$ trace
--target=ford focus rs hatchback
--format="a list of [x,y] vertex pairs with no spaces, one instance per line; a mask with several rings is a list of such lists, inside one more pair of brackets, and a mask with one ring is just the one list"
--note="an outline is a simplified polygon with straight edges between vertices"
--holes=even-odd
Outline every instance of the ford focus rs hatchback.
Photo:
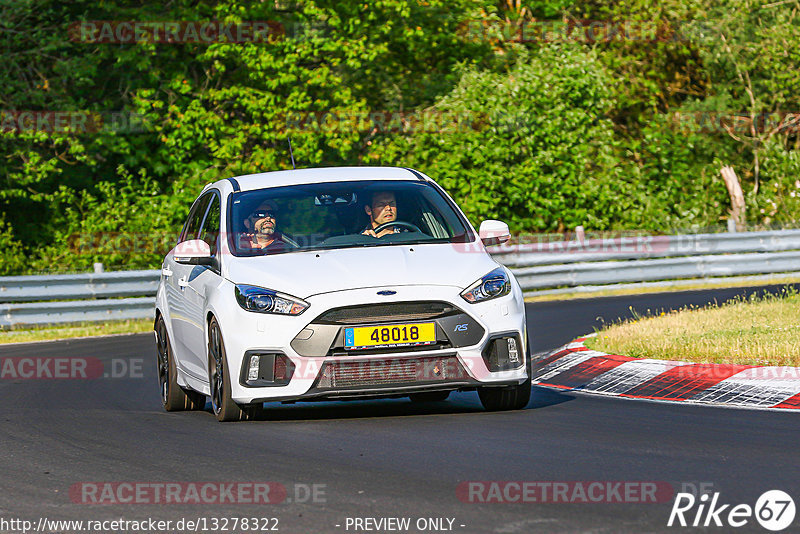
[[162,402],[167,411],[205,408],[207,395],[219,421],[251,419],[270,401],[344,400],[407,396],[413,401],[442,401],[453,391],[475,390],[487,410],[520,409],[530,400],[530,356],[522,291],[511,273],[488,255],[483,247],[510,239],[508,226],[499,221],[484,221],[477,233],[450,197],[430,178],[412,169],[375,167],[345,167],[271,172],[221,180],[206,187],[193,204],[179,240],[163,262],[155,309],[155,329]]

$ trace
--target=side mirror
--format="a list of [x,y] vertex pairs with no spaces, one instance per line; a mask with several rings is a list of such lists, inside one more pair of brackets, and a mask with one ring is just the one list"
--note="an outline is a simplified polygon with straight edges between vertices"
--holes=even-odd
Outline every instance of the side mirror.
[[495,220],[486,220],[481,223],[479,230],[479,236],[482,242],[486,246],[495,245],[504,243],[510,240],[510,232],[507,224],[501,221]]
[[209,244],[202,240],[195,239],[185,241],[180,243],[175,247],[173,255],[174,260],[178,263],[192,265],[211,265],[213,261]]

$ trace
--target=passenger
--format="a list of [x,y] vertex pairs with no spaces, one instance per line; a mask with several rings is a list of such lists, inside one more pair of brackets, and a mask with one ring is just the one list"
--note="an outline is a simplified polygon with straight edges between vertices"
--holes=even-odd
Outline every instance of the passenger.
[[261,203],[257,209],[252,212],[244,222],[244,224],[248,231],[240,238],[240,247],[244,250],[255,250],[265,252],[272,252],[285,250],[286,245],[281,232],[277,231],[277,207],[273,202],[268,200]]

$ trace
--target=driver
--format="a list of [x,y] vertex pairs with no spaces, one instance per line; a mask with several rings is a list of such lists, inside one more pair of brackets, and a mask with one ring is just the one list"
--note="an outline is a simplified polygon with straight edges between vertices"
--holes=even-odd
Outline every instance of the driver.
[[382,191],[373,193],[371,199],[370,204],[364,206],[365,211],[369,218],[370,222],[366,229],[362,231],[362,235],[368,235],[374,237],[379,238],[385,235],[402,232],[398,226],[389,226],[377,233],[373,230],[383,224],[393,222],[397,220],[397,206],[395,196],[393,192]]
[[244,223],[249,233],[243,235],[240,244],[243,249],[256,250],[265,252],[282,251],[285,247],[282,234],[276,229],[277,225],[277,206],[271,201],[265,200],[245,219]]

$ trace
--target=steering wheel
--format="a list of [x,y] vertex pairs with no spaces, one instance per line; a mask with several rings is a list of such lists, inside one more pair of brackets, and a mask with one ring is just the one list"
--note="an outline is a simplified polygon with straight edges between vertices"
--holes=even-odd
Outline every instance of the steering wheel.
[[387,222],[380,225],[374,228],[373,231],[377,234],[387,228],[393,226],[397,226],[404,227],[412,231],[415,231],[421,233],[421,230],[414,224],[402,221],[394,220],[396,221]]

